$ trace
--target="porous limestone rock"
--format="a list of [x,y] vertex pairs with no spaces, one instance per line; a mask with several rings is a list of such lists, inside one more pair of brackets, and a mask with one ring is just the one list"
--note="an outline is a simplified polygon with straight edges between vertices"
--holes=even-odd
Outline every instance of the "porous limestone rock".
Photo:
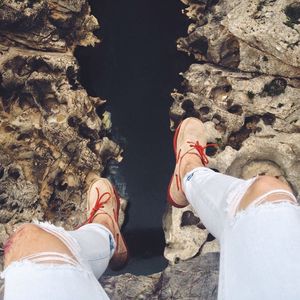
[[173,264],[177,263],[181,260],[185,260],[195,256],[201,252],[202,248],[209,249],[213,252],[219,250],[218,244],[212,244],[208,241],[211,237],[193,210],[193,209],[190,205],[183,209],[174,209],[170,207],[168,209],[163,220],[163,227],[165,231],[166,248],[165,246],[164,256]]
[[44,0],[32,1],[2,0],[0,4],[0,171],[0,220],[1,230],[7,234],[0,234],[0,247],[7,236],[18,224],[36,219],[50,221],[68,228],[73,228],[83,220],[85,207],[85,178],[91,170],[101,175],[108,160],[112,159],[121,160],[121,148],[107,137],[110,130],[110,122],[108,112],[99,117],[95,109],[106,102],[97,97],[90,97],[78,81],[78,64],[72,52],[77,45],[92,45],[99,40],[92,33],[98,26],[97,20],[91,15],[88,0]]
[[148,276],[135,276],[131,274],[126,274],[113,277],[105,277],[101,279],[101,283],[104,288],[111,299],[118,299],[135,300],[139,299],[164,300],[174,299],[183,300],[194,300],[198,299],[213,300],[217,300],[218,283],[219,253],[207,253],[192,259],[180,262],[177,264],[169,266],[162,272]]
[[229,1],[228,0],[220,1],[216,0],[212,1],[200,0],[201,1],[185,0],[184,3],[188,5],[185,11],[187,16],[193,21],[188,30],[188,36],[178,40],[178,48],[190,54],[193,54],[197,60],[211,63],[228,68],[233,68],[248,72],[252,72],[290,77],[294,77],[299,76],[300,45],[299,2],[292,0],[247,0],[241,1],[237,0]]
[[[298,197],[300,189],[300,101],[300,12],[299,2],[291,0],[260,0],[230,1],[182,0],[187,6],[184,12],[191,20],[187,36],[178,40],[178,49],[194,56],[197,61],[182,75],[184,80],[180,89],[176,90],[172,94],[174,101],[170,111],[172,130],[185,117],[194,116],[204,121],[209,142],[218,143],[218,149],[207,151],[210,158],[209,167],[224,173],[246,179],[258,175],[272,175],[288,183]],[[180,209],[170,207],[165,216],[165,235],[168,242],[165,251],[165,256],[172,263],[178,258],[185,259],[211,250],[203,242],[207,233],[205,229],[201,229],[195,223],[182,227],[179,220],[184,220],[186,213],[192,208]],[[212,251],[217,251],[217,245],[215,240]]]

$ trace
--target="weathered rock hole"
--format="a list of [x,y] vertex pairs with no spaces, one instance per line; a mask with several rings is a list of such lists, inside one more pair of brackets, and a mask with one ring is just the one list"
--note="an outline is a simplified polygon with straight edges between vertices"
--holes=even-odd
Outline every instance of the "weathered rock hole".
[[14,179],[17,180],[20,176],[21,175],[19,170],[18,169],[14,167],[10,167],[8,170],[8,175]]
[[69,209],[72,211],[74,211],[78,208],[76,208],[76,204],[72,203],[69,205]]
[[77,73],[74,68],[74,67],[69,66],[71,67],[69,67],[67,68],[66,75],[69,83],[72,89],[73,90],[77,90],[79,87],[78,78],[76,77],[78,77]]
[[220,64],[227,67],[237,68],[240,62],[240,49],[238,40],[234,37],[232,37],[225,41],[224,41],[221,47],[220,52]]
[[15,130],[15,128],[10,125],[6,125],[8,126],[5,126],[4,130],[6,131],[4,132],[14,132]]
[[269,83],[265,85],[262,92],[262,96],[277,96],[283,93],[284,93],[285,90],[287,86],[287,81],[283,78],[277,78],[275,79],[274,79]]
[[[217,152],[218,148],[217,150],[217,147],[215,147],[209,146],[211,147],[207,147],[206,150],[206,155],[210,157],[214,156]],[[208,144],[213,144],[213,142],[208,142]]]
[[34,94],[40,104],[45,110],[47,112],[59,105],[59,104],[54,91],[52,89],[51,82],[43,79],[44,80],[32,80],[28,81],[28,85],[32,88]]
[[285,8],[285,13],[289,19],[290,22],[296,24],[300,24],[300,3],[298,2],[294,2]]
[[274,121],[275,123],[276,118],[274,114],[270,113],[265,113],[262,117],[263,122],[267,125],[273,125]]
[[175,257],[174,262],[176,264],[178,264],[180,262],[180,258],[179,257]]
[[5,205],[3,204],[7,203],[8,198],[7,194],[3,193],[0,193],[0,205]]
[[20,205],[19,204],[17,201],[12,201],[14,202],[11,202],[9,206],[10,206],[10,209],[14,210],[18,208],[19,208]]
[[188,111],[184,113],[183,118],[184,119],[190,117],[200,118],[200,114],[199,112],[195,110],[190,110],[192,111]]
[[23,140],[30,139],[32,137],[32,133],[21,133],[21,134],[17,136],[17,139],[18,141]]
[[62,191],[64,191],[68,188],[68,184],[67,183],[63,181],[59,181],[56,185],[57,190]]
[[215,123],[215,129],[222,133],[226,132],[226,128],[225,123],[226,123],[222,118],[220,115],[216,114],[215,114],[212,119],[212,122]]
[[42,59],[32,58],[34,59],[29,60],[29,62],[28,62],[31,66],[31,72],[35,71],[38,72],[49,73],[50,69],[49,65]]
[[207,6],[210,7],[214,6],[218,4],[220,0],[207,0]]
[[40,102],[44,109],[48,112],[52,110],[53,109],[57,108],[59,105],[59,104],[54,94],[48,94],[44,99],[40,100]]
[[9,86],[2,87],[4,86],[0,86],[0,94],[2,97],[2,102],[3,108],[5,112],[10,112],[10,108],[13,103],[14,103],[16,99],[16,95],[18,95],[22,92],[23,86],[21,85],[15,84],[15,82],[11,83],[11,82],[7,85]]
[[26,62],[26,61],[23,57],[19,56],[17,56],[7,62],[6,64],[5,62],[4,68],[11,69],[13,73],[15,73],[21,76],[23,75],[23,72],[25,68]]
[[201,112],[199,113],[205,115],[208,114],[210,112],[210,108],[206,106],[202,107],[201,107],[199,111]]
[[181,220],[181,227],[192,225],[197,225],[200,221],[200,220],[197,216],[196,217],[192,211],[186,211],[184,212],[183,212]]
[[28,0],[28,8],[33,8],[34,4],[38,2],[39,2],[41,1],[32,0]]
[[209,233],[206,240],[208,242],[210,242],[216,239],[211,233]]
[[192,100],[188,99],[184,101],[183,100],[182,106],[181,104],[182,109],[186,111],[186,112],[193,111],[194,109],[194,104]]
[[228,141],[228,145],[237,150],[241,148],[243,141],[247,139],[250,135],[251,133],[255,133],[258,129],[257,124],[260,120],[260,116],[256,115],[251,116],[247,117],[245,119],[244,125],[238,131],[234,132],[229,136]]
[[5,170],[3,166],[0,166],[0,180],[4,175]]
[[228,108],[228,112],[232,113],[233,114],[241,115],[243,114],[243,110],[241,105],[237,104],[235,104]]
[[199,53],[205,56],[207,55],[208,47],[209,47],[207,38],[204,36],[203,36],[198,39],[190,43],[190,47],[192,48],[194,52]]
[[253,115],[245,118],[245,123],[244,123],[247,128],[251,129],[251,130],[256,128],[256,124],[258,123],[260,119],[259,115]]
[[77,117],[76,116],[72,116],[68,118],[68,125],[71,127],[76,127],[80,124],[81,120]]
[[94,141],[90,141],[87,143],[87,147],[93,152],[97,151],[96,150],[95,143]]
[[212,117],[214,118],[212,120],[215,124],[219,124],[222,120],[222,117],[220,115],[216,114]]
[[191,4],[204,4],[208,7],[211,7],[219,3],[219,0],[191,0]]
[[53,213],[58,212],[60,209],[63,202],[64,201],[60,198],[56,197],[55,196],[53,193],[48,202],[48,211],[50,214]]
[[232,86],[229,84],[224,86],[223,87],[224,91],[228,93],[229,92],[232,90]]
[[213,88],[210,94],[210,97],[217,101],[221,101],[225,100],[228,96],[228,95],[232,89],[231,85],[228,84],[219,86]]
[[35,105],[34,101],[31,94],[29,93],[21,93],[19,97],[19,103],[21,108],[24,109],[27,107],[29,108],[30,107],[34,107]]
[[280,103],[276,106],[279,108],[283,107],[285,105],[282,103]]
[[205,230],[206,228],[202,222],[201,222],[196,226],[200,229]]
[[78,127],[78,132],[81,137],[88,139],[96,140],[100,137],[99,136],[96,132],[96,131],[90,128],[85,124],[84,123],[80,123]]
[[266,62],[269,60],[267,56],[263,56],[262,59],[265,63]]
[[19,146],[16,144],[12,144],[9,148],[9,149],[14,150],[20,147],[21,146]]

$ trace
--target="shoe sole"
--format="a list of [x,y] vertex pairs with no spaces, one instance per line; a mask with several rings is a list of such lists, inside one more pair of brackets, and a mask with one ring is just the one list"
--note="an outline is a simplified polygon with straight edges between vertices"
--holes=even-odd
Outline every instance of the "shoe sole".
[[[183,208],[187,206],[188,205],[180,205],[178,204],[172,199],[170,191],[171,185],[174,178],[174,173],[176,168],[176,164],[175,167],[175,168],[170,181],[168,187],[167,199],[168,203],[177,208]],[[173,139],[173,147],[176,163],[177,165],[177,140],[181,126],[183,122],[182,120],[176,129]]]

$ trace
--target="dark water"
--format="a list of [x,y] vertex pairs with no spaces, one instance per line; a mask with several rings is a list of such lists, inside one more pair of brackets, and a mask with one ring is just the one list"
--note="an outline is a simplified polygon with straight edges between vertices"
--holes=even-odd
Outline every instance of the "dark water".
[[96,33],[103,42],[94,48],[78,48],[76,53],[81,69],[81,82],[90,95],[98,96],[109,100],[106,109],[112,113],[113,130],[112,136],[124,149],[124,161],[118,166],[112,164],[108,171],[112,176],[120,192],[129,199],[129,206],[126,223],[123,229],[130,251],[132,259],[127,267],[123,272],[131,272],[137,274],[147,274],[160,271],[165,267],[166,262],[162,255],[165,243],[161,220],[166,206],[166,191],[172,168],[173,161],[172,144],[172,134],[169,130],[169,122],[168,113],[171,102],[170,93],[174,87],[179,87],[181,79],[177,73],[186,70],[191,62],[189,58],[176,50],[176,38],[184,35],[189,21],[180,13],[184,7],[179,0],[91,0],[92,13],[100,20],[101,29]]

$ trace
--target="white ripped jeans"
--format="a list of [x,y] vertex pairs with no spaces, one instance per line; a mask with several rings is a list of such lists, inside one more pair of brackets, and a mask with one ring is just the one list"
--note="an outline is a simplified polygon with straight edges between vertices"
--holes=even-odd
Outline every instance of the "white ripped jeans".
[[[221,248],[221,258],[218,300],[300,300],[300,209],[295,197],[287,191],[275,190],[271,192],[282,194],[282,200],[274,202],[264,202],[265,194],[243,211],[236,213],[237,208],[241,199],[249,187],[257,179],[243,180],[213,172],[207,168],[198,168],[184,176],[183,187],[188,199],[206,227],[220,242]],[[45,222],[37,225],[55,235],[68,246],[76,260],[58,253],[41,253],[10,264],[2,274],[5,279],[5,300],[80,300],[85,299],[92,300],[109,299],[97,280],[105,270],[114,251],[115,245],[112,235],[105,227],[97,224],[88,224],[75,231],[69,232]],[[65,264],[49,264],[46,260],[60,260]],[[285,201],[292,198],[294,203]]]
[[[4,300],[81,300],[85,299],[92,300],[103,300],[109,299],[104,290],[99,283],[97,279],[104,273],[114,252],[115,244],[112,234],[107,228],[99,224],[88,224],[83,226],[75,231],[67,231],[60,227],[47,223],[36,223],[37,226],[59,238],[70,250],[76,260],[67,255],[54,252],[47,252],[39,253],[23,258],[19,261],[11,263],[2,273],[1,277],[5,280],[4,293]],[[53,261],[61,262],[54,265]]]
[[[274,190],[258,198],[243,211],[236,212],[239,202],[249,187],[256,179],[243,180],[217,173],[207,168],[197,168],[186,175],[184,179],[183,188],[188,199],[206,227],[220,242],[221,253],[219,283],[218,300],[300,300],[300,208],[294,195],[284,190]],[[282,195],[282,199],[274,202],[263,201],[267,196],[274,193]]]

